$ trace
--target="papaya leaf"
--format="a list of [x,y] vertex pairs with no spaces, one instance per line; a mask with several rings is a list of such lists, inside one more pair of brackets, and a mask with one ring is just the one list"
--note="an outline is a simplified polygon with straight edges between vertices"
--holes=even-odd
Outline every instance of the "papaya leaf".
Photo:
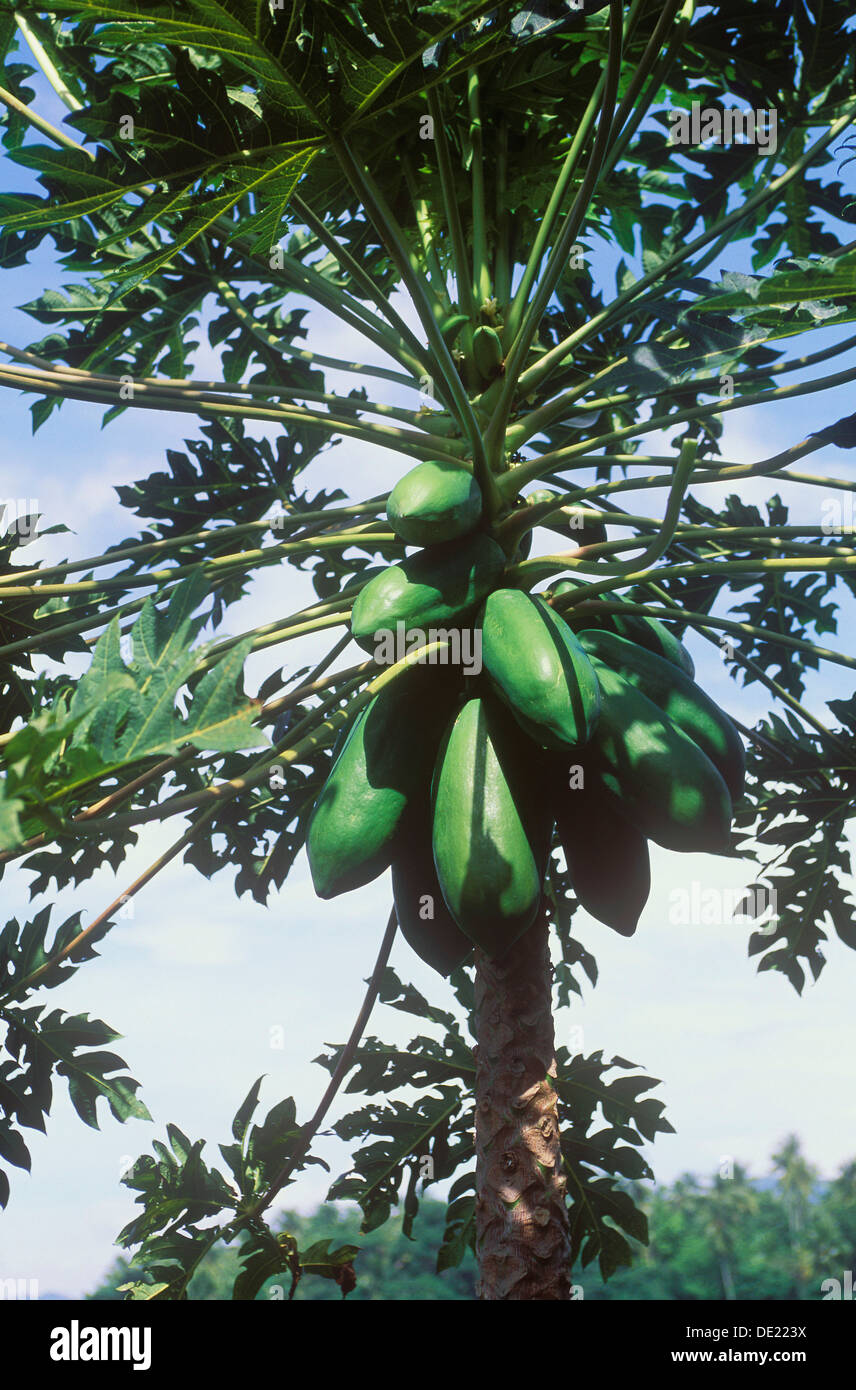
[[757,726],[764,742],[750,745],[747,760],[748,787],[745,802],[738,809],[737,826],[749,839],[763,846],[770,853],[737,912],[761,924],[749,937],[748,955],[759,957],[759,971],[780,971],[801,994],[808,970],[816,981],[825,965],[829,925],[844,944],[856,949],[853,903],[845,888],[852,873],[852,856],[845,829],[851,817],[856,784],[849,754],[854,729],[856,696],[828,703],[845,728],[841,733],[807,730],[790,710],[783,717],[771,716]]
[[437,1270],[440,1274],[446,1269],[459,1267],[469,1251],[475,1251],[475,1175],[467,1172],[454,1182],[449,1191],[444,1235],[437,1257]]
[[[449,1176],[461,1162],[471,1159],[473,1152],[471,1106],[464,1110],[464,1097],[460,1088],[436,1083],[432,1094],[424,1094],[412,1103],[394,1100],[383,1106],[371,1105],[336,1122],[334,1132],[342,1139],[372,1139],[353,1154],[353,1168],[333,1182],[327,1199],[356,1201],[363,1210],[362,1232],[370,1232],[384,1223],[399,1200],[400,1190],[406,1176],[415,1183],[425,1173],[424,1183]],[[449,1145],[449,1135],[456,1141]]]
[[851,252],[838,258],[823,257],[814,262],[802,262],[806,268],[801,270],[781,269],[766,277],[756,277],[734,272],[723,272],[720,291],[695,303],[694,310],[700,312],[713,310],[726,313],[749,312],[769,306],[800,305],[818,300],[851,300],[856,298],[856,253]]
[[198,1253],[200,1236],[196,1228],[196,1222],[218,1216],[225,1209],[235,1209],[239,1196],[217,1170],[208,1168],[200,1156],[205,1140],[191,1142],[176,1125],[171,1124],[167,1126],[168,1147],[156,1139],[153,1144],[157,1157],[146,1155],[139,1157],[122,1179],[123,1184],[140,1194],[135,1200],[144,1209],[121,1231],[118,1241],[125,1246],[140,1245],[139,1260],[153,1273],[157,1273],[157,1262],[166,1252],[157,1243],[162,1236],[175,1237],[177,1244],[169,1258],[177,1257],[181,1265],[181,1252]]
[[265,1283],[271,1278],[279,1274],[287,1274],[291,1280],[290,1298],[292,1297],[299,1277],[299,1261],[297,1243],[294,1237],[285,1232],[274,1235],[266,1229],[250,1236],[241,1247],[241,1269],[234,1282],[232,1298],[239,1301],[254,1300]]
[[856,447],[856,412],[841,419],[819,431],[813,432],[812,437],[818,437],[841,448],[848,449]]
[[[0,1158],[19,1167],[30,1168],[30,1156],[19,1127],[46,1132],[45,1120],[51,1109],[54,1076],[65,1078],[74,1110],[87,1125],[98,1129],[97,1100],[105,1100],[115,1118],[123,1122],[130,1118],[152,1119],[146,1107],[136,1094],[140,1083],[123,1072],[126,1065],[120,1055],[99,1049],[119,1036],[103,1022],[82,1015],[70,1016],[56,1010],[44,1015],[44,1006],[18,1007],[0,1005],[0,1022],[5,1030],[0,1053]],[[16,922],[8,923],[0,937],[0,964],[5,950],[7,979],[9,963],[21,973],[44,963],[44,935],[48,918],[45,910],[18,935]],[[9,1194],[9,1178],[0,1171],[0,1204],[4,1206]],[[75,924],[67,921],[57,934],[58,939],[69,935]],[[48,973],[42,978],[47,986],[60,982]]]
[[[164,611],[147,599],[131,633],[133,657],[127,665],[121,653],[118,619],[113,619],[95,645],[92,660],[69,701],[64,692],[11,737],[3,751],[7,774],[0,787],[0,807],[6,807],[0,828],[20,838],[57,827],[56,812],[77,808],[83,789],[105,776],[144,760],[172,753],[187,742],[203,750],[226,751],[267,745],[267,736],[252,724],[260,705],[239,693],[238,683],[253,640],[246,637],[210,668],[196,684],[182,719],[178,709],[179,695],[197,671],[206,647],[189,649],[189,643],[205,619],[193,614],[205,590],[205,580],[197,576],[178,585]],[[15,841],[2,843],[2,848],[14,848]]]
[[39,911],[33,919],[22,927],[15,918],[8,921],[0,932],[0,1001],[13,1000],[30,986],[25,983],[35,971],[43,971],[36,983],[39,988],[53,988],[76,971],[82,961],[98,958],[94,946],[109,931],[111,924],[106,922],[75,951],[73,962],[68,959],[57,962],[45,971],[46,965],[65,950],[80,932],[81,912],[77,912],[56,928],[50,945],[47,940],[50,927],[51,907],[47,906]]
[[[617,1056],[605,1062],[602,1051],[571,1057],[564,1047],[557,1053],[559,1108],[562,1152],[566,1171],[572,1261],[580,1260],[583,1268],[597,1256],[604,1281],[619,1267],[632,1263],[633,1249],[626,1237],[647,1244],[647,1219],[621,1185],[622,1181],[654,1178],[652,1171],[634,1146],[653,1141],[658,1133],[675,1132],[663,1115],[663,1103],[640,1095],[660,1083],[644,1075],[622,1076],[607,1081],[606,1073],[612,1070],[635,1071],[635,1064]],[[599,1116],[608,1124],[591,1135],[590,1131]]]

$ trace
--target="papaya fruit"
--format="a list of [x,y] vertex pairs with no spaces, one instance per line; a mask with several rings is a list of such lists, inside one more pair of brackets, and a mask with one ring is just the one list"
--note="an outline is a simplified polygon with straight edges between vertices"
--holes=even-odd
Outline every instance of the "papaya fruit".
[[447,976],[473,953],[473,942],[459,930],[447,907],[437,877],[433,856],[430,804],[427,794],[423,803],[409,809],[403,826],[401,839],[392,866],[392,889],[398,925],[406,941],[420,958],[443,976]]
[[620,803],[605,788],[596,775],[584,771],[583,785],[574,789],[566,785],[558,792],[554,804],[557,828],[573,890],[580,904],[589,914],[621,935],[633,936],[650,893],[651,879],[648,846],[645,836],[622,812]]
[[671,723],[688,735],[707,756],[721,774],[734,801],[742,794],[745,776],[745,751],[737,730],[730,719],[685,672],[651,651],[608,630],[584,630],[579,633],[580,644],[590,656],[594,656],[616,671],[654,702]]
[[425,408],[419,411],[420,424],[423,429],[431,433],[444,438],[461,438],[461,427],[455,418],[447,412],[438,410],[434,411]]
[[550,489],[535,489],[527,494],[521,500],[527,505],[536,505],[548,502],[554,502],[558,505],[562,503],[562,494]]
[[519,798],[508,754],[503,750],[503,723],[489,697],[473,697],[465,703],[451,725],[438,758],[433,787],[433,856],[443,896],[455,923],[466,936],[493,957],[501,957],[535,921],[541,897],[542,879],[527,829],[518,807]]
[[617,796],[629,818],[645,836],[669,850],[727,853],[732,810],[728,788],[715,766],[690,737],[666,719],[655,703],[617,672],[595,658],[591,659],[601,688],[601,713],[590,744],[598,776],[608,791]]
[[501,340],[494,329],[484,325],[476,328],[473,334],[473,356],[477,371],[483,380],[490,381],[499,374],[503,359],[503,350]]
[[368,883],[391,865],[401,821],[411,800],[428,792],[437,747],[453,706],[455,685],[448,671],[414,666],[383,688],[356,718],[315,803],[307,830],[306,848],[314,886],[319,897],[330,898]]
[[555,776],[556,752],[536,744],[522,728],[507,705],[490,690],[486,695],[491,731],[495,745],[500,749],[503,769],[533,853],[540,882],[544,879],[551,847],[554,818],[551,797],[546,792]]
[[505,566],[505,556],[500,546],[484,533],[477,533],[463,541],[428,547],[398,565],[389,567],[370,581],[358,595],[352,609],[351,628],[354,639],[365,651],[371,651],[377,631],[395,631],[399,620],[409,629],[454,625],[471,613],[498,582]]
[[468,315],[455,310],[439,322],[440,331],[447,345],[451,347],[457,339],[461,329],[468,321]]
[[587,656],[567,624],[540,599],[517,590],[498,589],[489,595],[482,611],[482,661],[500,698],[506,703],[520,726],[540,745],[558,750],[587,743],[599,713],[599,685]]
[[[585,629],[601,629],[611,631],[653,652],[682,670],[692,679],[695,674],[694,663],[690,653],[679,640],[658,618],[612,612],[591,612],[576,606],[566,610],[563,615],[569,626],[576,632]],[[553,594],[557,597],[572,591],[578,592],[580,587],[576,582],[562,581],[554,587]],[[621,596],[612,591],[601,596],[611,602],[624,602]]]
[[440,461],[428,461],[419,464],[404,475],[393,488],[387,503],[387,516],[393,531],[408,544],[426,546],[460,538],[473,530],[482,515],[482,498],[480,489],[472,473],[464,468]]

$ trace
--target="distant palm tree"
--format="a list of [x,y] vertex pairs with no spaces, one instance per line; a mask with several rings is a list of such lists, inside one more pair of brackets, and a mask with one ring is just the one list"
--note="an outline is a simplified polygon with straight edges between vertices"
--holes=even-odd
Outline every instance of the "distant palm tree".
[[819,1178],[818,1170],[808,1163],[803,1155],[800,1140],[792,1133],[784,1141],[778,1152],[771,1156],[787,1217],[790,1240],[790,1262],[794,1293],[794,1297],[804,1297],[812,1283],[816,1265],[817,1243],[811,1220],[811,1199]]
[[704,1189],[692,1178],[681,1180],[674,1186],[682,1188],[681,1197],[697,1220],[709,1242],[716,1263],[724,1300],[733,1301],[737,1299],[734,1271],[736,1264],[735,1252],[738,1237],[745,1228],[746,1220],[758,1216],[759,1198],[751,1184],[745,1169],[736,1163],[732,1177],[716,1176],[711,1188]]
[[772,1155],[772,1160],[787,1212],[789,1228],[793,1238],[805,1227],[812,1193],[818,1180],[818,1171],[807,1162],[803,1155],[799,1138],[792,1134],[786,1138],[778,1152]]

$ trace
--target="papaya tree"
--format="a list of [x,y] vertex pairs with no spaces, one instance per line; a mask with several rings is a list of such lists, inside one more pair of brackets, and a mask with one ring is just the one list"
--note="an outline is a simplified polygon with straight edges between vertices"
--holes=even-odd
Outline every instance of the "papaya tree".
[[[52,923],[50,908],[0,933],[0,1159],[27,1167],[26,1127],[43,1128],[56,1073],[89,1124],[102,1097],[119,1120],[147,1112],[104,1023],[27,1002],[93,957],[124,904],[176,857],[206,875],[235,870],[235,889],[265,903],[306,845],[317,893],[335,899],[392,869],[392,911],[351,1038],[321,1060],[332,1075],[314,1116],[300,1124],[290,1097],[256,1123],[259,1082],[238,1109],[221,1173],[176,1125],[125,1177],[143,1210],[121,1235],[147,1273],[130,1296],[178,1299],[216,1240],[243,1238],[235,1298],[253,1298],[270,1277],[315,1272],[352,1287],[354,1248],[299,1247],[265,1215],[282,1187],[314,1160],[312,1144],[343,1082],[368,1099],[334,1128],[358,1150],[330,1194],[359,1201],[370,1229],[401,1203],[408,1230],[425,1180],[451,1183],[440,1269],[476,1249],[483,1300],[569,1299],[573,1262],[597,1259],[606,1278],[647,1230],[624,1182],[653,1176],[637,1147],[670,1127],[634,1064],[556,1049],[552,1015],[596,968],[573,929],[577,907],[631,938],[650,889],[649,847],[751,856],[758,862],[755,903],[778,890],[776,915],[749,935],[749,954],[800,988],[822,969],[828,930],[856,947],[846,884],[856,695],[830,701],[834,728],[805,702],[811,673],[856,668],[835,640],[839,603],[855,591],[851,532],[829,513],[856,485],[835,472],[836,451],[856,446],[847,387],[855,379],[856,257],[845,178],[856,106],[849,6],[842,0],[759,0],[745,11],[687,0],[359,0],[61,0],[46,6],[5,0],[0,9],[5,154],[25,186],[0,197],[2,267],[12,275],[49,237],[65,277],[26,307],[46,333],[30,344],[3,343],[0,385],[30,395],[36,428],[65,400],[198,417],[201,437],[168,452],[166,468],[118,489],[144,528],[93,556],[29,565],[20,518],[5,531],[0,554],[1,860],[69,893],[106,861],[119,870],[144,823],[177,823],[175,842],[93,920]],[[742,464],[721,455],[727,415],[818,395],[821,427],[769,457]],[[200,641],[270,566],[310,569],[316,602],[245,633]],[[363,497],[356,466],[340,469],[334,491],[307,492],[304,471],[334,443],[385,452],[398,470],[391,492]],[[771,712],[753,726],[720,710],[694,679],[694,658],[710,647],[741,686],[764,688]],[[395,931],[451,982],[462,1018],[432,1005],[387,966]],[[378,998],[441,1028],[403,1053],[364,1033]],[[251,698],[241,680],[247,655],[269,649],[276,667]],[[199,324],[220,356],[222,380],[192,374]],[[287,643],[328,633],[323,660],[298,669]],[[360,361],[315,336],[321,318],[365,346]],[[746,500],[746,480],[771,490],[762,506]],[[801,461],[818,450],[833,458],[819,475]]]

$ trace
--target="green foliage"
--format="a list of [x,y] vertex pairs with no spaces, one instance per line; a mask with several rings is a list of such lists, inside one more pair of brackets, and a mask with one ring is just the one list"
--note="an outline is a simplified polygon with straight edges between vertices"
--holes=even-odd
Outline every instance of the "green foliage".
[[763,754],[750,750],[749,774],[754,783],[738,822],[756,841],[781,848],[749,889],[743,910],[752,918],[770,917],[749,939],[749,954],[760,956],[759,970],[780,970],[801,994],[807,966],[816,981],[825,963],[824,944],[830,924],[843,944],[856,950],[852,891],[849,882],[851,856],[845,828],[852,817],[854,790],[852,742],[856,727],[854,697],[847,701],[831,701],[829,706],[845,727],[828,733],[807,732],[793,714],[771,715],[760,725],[764,740]]
[[[309,1215],[286,1210],[277,1220],[277,1242],[295,1241],[302,1251],[302,1268],[308,1275],[311,1261],[342,1259],[343,1281],[348,1281],[349,1256],[357,1270],[356,1281],[348,1301],[462,1301],[474,1298],[475,1264],[471,1251],[466,1251],[460,1268],[456,1266],[438,1276],[435,1256],[444,1232],[445,1204],[427,1197],[420,1206],[420,1219],[410,1239],[403,1233],[400,1214],[370,1234],[361,1233],[359,1213],[346,1206],[326,1204]],[[217,1244],[195,1274],[188,1288],[189,1300],[231,1299],[250,1240],[240,1246]],[[280,1301],[292,1296],[294,1301],[341,1301],[344,1284],[334,1277],[310,1279],[302,1276],[291,1293],[291,1271],[270,1275],[253,1296],[261,1301]],[[139,1268],[122,1255],[90,1298],[101,1300],[121,1300],[120,1286],[140,1276]]]
[[[261,1126],[250,1123],[259,1101],[261,1077],[238,1109],[232,1128],[232,1142],[219,1147],[230,1177],[204,1164],[203,1141],[191,1142],[176,1125],[167,1125],[168,1144],[154,1140],[155,1156],[143,1155],[122,1180],[137,1193],[141,1214],[125,1226],[118,1243],[137,1248],[133,1263],[142,1274],[124,1288],[130,1298],[160,1300],[192,1297],[191,1281],[208,1262],[218,1242],[242,1239],[231,1298],[254,1299],[270,1279],[286,1276],[292,1298],[301,1278],[310,1272],[334,1281],[346,1295],[362,1275],[357,1249],[349,1242],[331,1251],[329,1240],[320,1238],[307,1247],[291,1229],[276,1231],[262,1219],[267,1199],[309,1163],[322,1163],[309,1149],[315,1131],[298,1125],[291,1097],[274,1106]],[[434,1265],[441,1274],[467,1265],[474,1246],[473,1054],[454,1015],[433,1006],[387,966],[379,982],[382,1003],[441,1029],[442,1038],[422,1033],[401,1049],[369,1036],[356,1049],[345,1093],[366,1095],[370,1102],[333,1123],[338,1138],[358,1144],[349,1169],[333,1181],[327,1199],[358,1204],[362,1214],[360,1236],[378,1232],[398,1210],[404,1240],[418,1239],[431,1185],[451,1181],[443,1231],[438,1233]],[[637,1146],[672,1128],[662,1116],[663,1104],[642,1094],[660,1083],[638,1073],[634,1064],[619,1057],[605,1062],[601,1053],[572,1058],[563,1048],[558,1055],[558,1093],[574,1258],[584,1267],[597,1257],[604,1280],[632,1258],[628,1236],[639,1243],[648,1239],[645,1216],[626,1189],[627,1181],[653,1177]],[[467,1008],[473,986],[469,974],[461,968],[452,977],[458,1002]],[[315,1060],[332,1073],[344,1049],[337,1048]],[[606,1079],[614,1068],[635,1074]]]
[[[419,1188],[452,1176],[460,1165],[473,1159],[472,1124],[473,1055],[453,1015],[435,1008],[413,987],[402,983],[388,966],[381,982],[379,999],[390,1006],[444,1028],[442,1041],[421,1033],[404,1048],[392,1047],[369,1035],[355,1052],[354,1071],[344,1092],[389,1097],[384,1101],[374,1101],[337,1121],[333,1128],[340,1139],[364,1141],[353,1156],[353,1167],[331,1185],[330,1198],[358,1201],[363,1213],[363,1229],[370,1232],[387,1220],[406,1181],[403,1231],[409,1237],[419,1204]],[[342,1049],[315,1059],[332,1072]],[[421,1092],[414,1098],[389,1096],[400,1087]],[[453,981],[464,973],[460,970],[453,975]]]
[[[371,1232],[386,1220],[400,1201],[404,1234],[410,1236],[428,1185],[451,1178],[472,1161],[474,1057],[453,1016],[432,1006],[411,986],[403,985],[388,967],[379,994],[384,1003],[443,1028],[442,1040],[420,1034],[404,1048],[393,1048],[370,1036],[357,1050],[354,1071],[345,1091],[376,1095],[406,1088],[408,1094],[373,1103],[344,1117],[333,1126],[340,1139],[365,1141],[353,1156],[353,1168],[331,1185],[330,1198],[356,1201],[363,1211],[362,1231]],[[643,1242],[647,1239],[646,1220],[620,1182],[653,1177],[637,1146],[673,1129],[662,1116],[663,1103],[640,1095],[660,1082],[638,1074],[607,1080],[605,1074],[614,1068],[636,1072],[635,1064],[618,1057],[605,1062],[601,1052],[575,1058],[562,1048],[557,1055],[559,1112],[563,1128],[562,1151],[567,1173],[573,1257],[586,1265],[597,1256],[605,1280],[619,1265],[629,1263],[631,1248],[624,1235]],[[438,1270],[456,1267],[474,1243],[474,1174],[466,1171],[455,1179],[449,1192],[445,1237],[438,1253]],[[471,976],[462,968],[451,977],[460,1002],[466,1006]],[[318,1060],[332,1071],[341,1050]]]
[[[237,1111],[232,1126],[233,1143],[219,1147],[232,1178],[206,1165],[202,1157],[205,1140],[191,1142],[175,1124],[167,1125],[168,1146],[159,1140],[154,1140],[155,1157],[143,1154],[125,1175],[122,1182],[140,1194],[136,1199],[143,1211],[122,1230],[117,1243],[139,1247],[136,1257],[144,1276],[121,1287],[130,1299],[163,1301],[188,1298],[188,1287],[198,1266],[220,1240],[232,1241],[240,1232],[246,1236],[241,1247],[241,1266],[235,1273],[232,1298],[243,1301],[255,1298],[262,1285],[274,1275],[285,1274],[291,1279],[292,1292],[305,1272],[336,1281],[346,1295],[352,1285],[348,1272],[356,1251],[347,1246],[331,1252],[325,1242],[316,1243],[302,1253],[290,1233],[274,1233],[263,1219],[266,1199],[308,1163],[324,1163],[306,1152],[302,1128],[296,1124],[296,1106],[290,1097],[271,1108],[262,1124],[250,1123],[258,1105],[262,1078],[258,1079]],[[200,1228],[199,1223],[223,1216],[233,1212],[229,1220]]]
[[[403,472],[426,457],[473,464],[481,485],[547,481],[649,546],[652,525],[621,508],[618,493],[669,482],[674,462],[653,479],[633,472],[645,432],[686,426],[698,436],[696,483],[728,482],[724,505],[689,495],[650,572],[638,576],[595,530],[565,567],[715,643],[703,617],[726,613],[735,625],[731,674],[763,685],[778,707],[749,734],[748,789],[736,812],[743,850],[762,854],[758,881],[779,891],[777,922],[749,937],[749,952],[800,988],[823,967],[827,928],[856,948],[845,829],[852,812],[853,697],[830,702],[840,728],[828,729],[801,701],[840,631],[838,597],[855,593],[852,543],[802,534],[777,493],[762,510],[742,500],[739,478],[755,476],[720,459],[724,411],[788,397],[787,372],[849,350],[843,337],[808,359],[786,359],[782,342],[853,322],[856,254],[835,229],[854,221],[838,146],[854,115],[851,9],[845,0],[805,0],[785,16],[780,0],[755,0],[750,18],[719,2],[671,18],[658,53],[646,53],[665,8],[655,0],[620,7],[626,25],[617,101],[599,171],[565,161],[614,48],[607,4],[532,6],[488,0],[374,0],[348,6],[296,0],[285,10],[242,0],[58,0],[51,10],[24,0],[16,6],[74,109],[59,130],[4,105],[2,145],[25,187],[0,194],[0,267],[19,268],[50,237],[62,278],[25,307],[42,332],[0,380],[30,393],[35,428],[69,395],[105,407],[107,420],[131,406],[197,413],[202,437],[168,452],[165,468],[118,490],[145,530],[83,564],[23,566],[12,531],[0,539],[1,864],[20,853],[35,892],[85,882],[104,861],[119,870],[142,822],[207,806],[205,827],[188,841],[184,860],[208,875],[228,869],[260,901],[284,881],[305,839],[309,811],[328,770],[327,719],[347,707],[368,671],[287,703],[277,725],[278,783],[258,779],[270,752],[256,718],[263,704],[329,672],[339,641],[314,671],[273,671],[254,700],[238,689],[248,651],[346,624],[364,585],[404,552],[348,475],[348,491],[301,493],[303,471],[336,443],[353,437],[399,455]],[[246,1242],[230,1256],[233,1297],[256,1298],[277,1278],[301,1299],[312,1270],[332,1297],[349,1290],[354,1248],[345,1230],[270,1229],[257,1206],[279,1172],[311,1161],[290,1100],[253,1125],[258,1084],[240,1109],[221,1175],[176,1126],[132,1174],[143,1212],[127,1230],[146,1273],[130,1289],[135,1297],[185,1297],[221,1234]],[[434,1027],[402,1052],[369,1035],[358,1047],[348,1087],[366,1103],[335,1126],[358,1149],[331,1191],[356,1200],[374,1237],[400,1203],[403,1241],[418,1237],[426,1182],[452,1181],[438,1263],[450,1288],[473,1240],[472,1055],[459,1023],[386,972],[380,998]],[[92,1124],[99,1094],[120,1119],[144,1113],[106,1025],[26,1003],[31,986],[53,987],[91,955],[107,921],[77,944],[78,919],[70,916],[47,946],[48,916],[0,935],[0,1010],[9,1060],[0,1061],[0,1155],[14,1166],[29,1162],[20,1127],[44,1128],[54,1072],[67,1078],[78,1113]],[[561,1059],[560,1086],[575,1254],[624,1280],[631,1242],[646,1237],[639,1143],[668,1128],[646,1078],[601,1056]],[[754,1195],[740,1183],[720,1193],[709,1230],[691,1189],[649,1210],[686,1252],[684,1296],[708,1296],[712,1251],[733,1273],[733,1228]],[[668,112],[735,100],[778,113],[782,142],[762,159],[750,145],[675,148],[667,142]],[[318,603],[236,640],[193,646],[206,620],[218,629],[263,566],[308,567]],[[561,953],[554,983],[563,1005],[597,966],[573,935],[570,875],[553,860],[546,894]],[[42,82],[9,12],[0,16],[1,86],[35,110]],[[305,345],[307,309],[320,309],[391,367],[320,357]],[[224,381],[189,382],[204,310]],[[820,428],[791,454],[854,446],[852,415]],[[432,395],[415,411],[371,399],[367,379]],[[723,246],[743,248],[747,268],[705,274]],[[392,297],[403,288],[416,306],[416,330],[398,315]],[[843,384],[829,367],[796,389],[808,393]],[[567,231],[586,252],[584,264],[556,253]],[[461,1009],[472,1009],[472,979],[455,972]],[[531,272],[525,304],[510,295],[521,271]],[[64,668],[84,652],[91,661],[77,682]],[[327,371],[351,373],[352,388],[330,388]],[[209,806],[212,785],[244,789]],[[756,469],[781,475],[787,452]],[[548,307],[528,320],[539,285]],[[549,220],[552,196],[571,220]],[[650,1287],[677,1288],[659,1268]],[[132,619],[132,658],[120,649]],[[89,813],[109,795],[110,817]],[[320,1060],[332,1072],[343,1048]]]
[[[113,619],[94,647],[91,664],[70,695],[67,691],[13,735],[6,748],[7,773],[0,789],[6,834],[0,845],[5,850],[46,829],[63,829],[63,811],[79,790],[140,761],[173,753],[186,743],[205,750],[232,751],[266,741],[252,723],[259,704],[237,695],[237,684],[253,639],[238,643],[196,682],[201,660],[212,647],[190,650],[189,644],[204,620],[192,615],[203,593],[199,577],[177,585],[165,612],[159,612],[148,598],[131,634],[133,656],[129,664],[123,660],[118,619]],[[195,689],[182,718],[177,717],[176,705],[180,692],[192,681]]]
[[[674,1133],[672,1126],[662,1117],[663,1103],[640,1095],[660,1083],[646,1076],[620,1076],[608,1082],[604,1074],[612,1069],[635,1070],[635,1064],[617,1056],[606,1063],[600,1050],[587,1057],[572,1057],[562,1048],[557,1055],[559,1112],[562,1129],[562,1151],[568,1178],[572,1262],[579,1258],[583,1268],[597,1257],[604,1282],[621,1266],[631,1264],[633,1250],[626,1236],[644,1244],[648,1238],[647,1220],[628,1192],[621,1187],[620,1180],[654,1179],[652,1171],[637,1149],[645,1141],[652,1142],[658,1133]],[[588,1132],[601,1118],[606,1125],[592,1133]]]
[[[787,336],[814,320],[822,318],[840,323],[854,321],[856,307],[847,302],[856,298],[856,280],[854,276],[855,252],[838,257],[820,256],[814,259],[790,257],[771,274],[764,276],[751,276],[732,271],[722,273],[721,292],[695,302],[694,312],[726,313],[736,316],[738,322],[775,328],[776,332],[768,336]],[[793,311],[782,315],[782,308]]]
[[[854,1164],[847,1164],[837,1177],[825,1183],[802,1156],[797,1140],[773,1156],[771,1176],[754,1181],[738,1163],[730,1176],[719,1173],[703,1182],[688,1174],[666,1187],[657,1188],[643,1199],[651,1233],[650,1245],[639,1253],[631,1269],[621,1269],[606,1287],[581,1274],[585,1299],[815,1301],[825,1296],[824,1282],[831,1278],[841,1280],[854,1261]],[[795,1177],[800,1185],[796,1201],[793,1186]]]
[[[66,958],[80,933],[79,912],[56,928],[48,945],[51,910],[48,906],[22,927],[15,918],[6,923],[0,934],[0,1162],[30,1171],[31,1156],[21,1130],[27,1128],[45,1132],[45,1121],[52,1107],[54,1075],[67,1081],[72,1106],[85,1124],[98,1129],[97,1101],[103,1098],[116,1119],[123,1122],[130,1118],[152,1119],[146,1107],[136,1094],[140,1083],[125,1073],[125,1060],[103,1047],[121,1036],[103,1022],[85,1014],[72,1016],[39,1003],[24,1007],[24,1001],[34,989],[55,988],[74,972],[83,960],[95,958],[94,946],[111,924],[106,923],[77,948],[75,965]],[[6,1207],[10,1192],[9,1176],[0,1165],[0,1207]]]
[[[796,1301],[822,1298],[824,1280],[843,1277],[856,1263],[856,1163],[845,1164],[837,1177],[825,1182],[803,1156],[798,1142],[791,1139],[774,1155],[769,1176],[755,1180],[737,1163],[730,1178],[720,1173],[704,1180],[685,1174],[673,1183],[652,1188],[635,1180],[622,1180],[623,1191],[639,1206],[651,1236],[646,1247],[634,1242],[632,1263],[620,1267],[606,1283],[594,1266],[574,1269],[576,1296],[588,1301],[715,1301],[724,1300]],[[316,1239],[353,1249],[359,1243],[358,1280],[351,1299],[384,1301],[470,1299],[474,1298],[474,1259],[467,1248],[460,1264],[435,1266],[436,1251],[443,1231],[445,1205],[426,1196],[411,1240],[404,1235],[401,1208],[385,1226],[366,1235],[359,1231],[359,1214],[346,1207],[322,1206],[308,1216],[285,1212],[281,1224],[306,1251]],[[236,1250],[219,1245],[194,1277],[187,1296],[202,1299],[230,1299],[239,1260]],[[116,1300],[118,1287],[135,1273],[123,1257],[89,1297]],[[333,1281],[299,1283],[294,1299],[330,1300],[341,1296]],[[274,1276],[255,1296],[270,1299],[284,1297],[284,1282]]]

